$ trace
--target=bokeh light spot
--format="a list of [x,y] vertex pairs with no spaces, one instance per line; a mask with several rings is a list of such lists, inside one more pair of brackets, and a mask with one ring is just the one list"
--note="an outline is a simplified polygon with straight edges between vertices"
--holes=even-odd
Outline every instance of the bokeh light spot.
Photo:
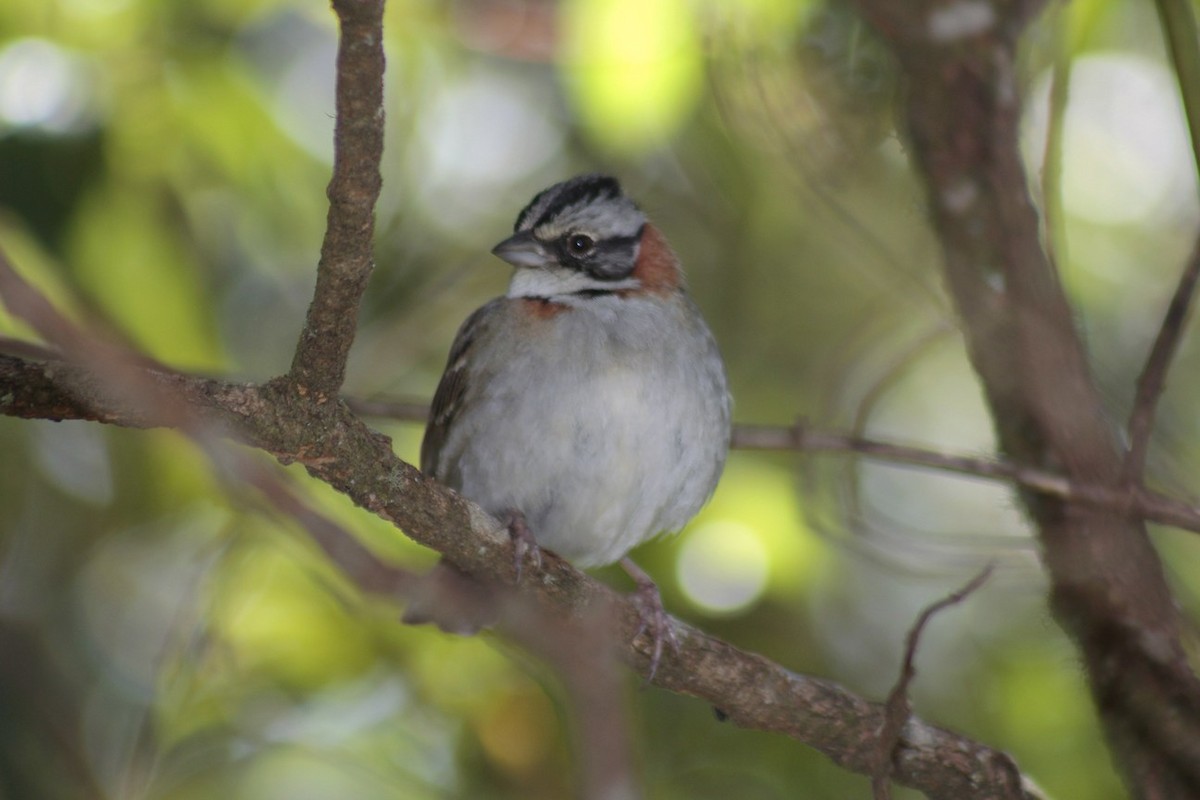
[[753,604],[763,593],[767,587],[769,561],[766,547],[754,530],[746,525],[731,520],[714,520],[692,531],[682,543],[676,567],[679,584],[690,602],[708,611],[725,614],[737,612]]
[[540,688],[506,694],[486,710],[476,722],[480,742],[490,759],[506,770],[519,773],[534,769],[550,752],[554,737],[559,735],[554,710]]
[[[1098,224],[1138,224],[1191,200],[1195,193],[1195,177],[1186,130],[1173,79],[1163,66],[1137,55],[1111,53],[1086,56],[1075,60],[1071,72],[1069,98],[1063,129],[1062,202],[1070,215]],[[1033,161],[1041,160],[1046,135],[1050,78],[1043,76],[1034,95],[1036,100],[1028,116],[1025,140]]]
[[567,42],[564,66],[572,95],[586,128],[598,143],[617,151],[633,152],[658,144],[675,132],[698,102],[703,82],[703,63],[699,32],[685,0],[575,0],[564,5],[564,24]]
[[412,169],[423,189],[421,196],[430,223],[457,236],[490,218],[514,183],[539,170],[559,156],[563,145],[563,130],[550,114],[552,95],[501,72],[478,69],[443,87],[418,126],[419,139],[412,151]]
[[0,51],[0,125],[22,128],[34,128],[57,134],[76,132],[90,127],[94,121],[94,88],[89,77],[90,70],[81,58],[46,40],[31,37],[14,41]]

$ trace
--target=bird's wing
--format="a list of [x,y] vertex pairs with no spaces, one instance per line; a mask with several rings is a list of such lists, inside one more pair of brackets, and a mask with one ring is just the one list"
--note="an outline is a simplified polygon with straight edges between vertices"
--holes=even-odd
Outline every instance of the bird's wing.
[[422,471],[439,479],[443,477],[439,472],[439,458],[449,430],[462,405],[468,386],[468,365],[472,359],[470,354],[489,318],[500,310],[506,298],[496,298],[473,312],[462,324],[451,347],[445,370],[434,395],[429,420],[421,447],[420,464]]

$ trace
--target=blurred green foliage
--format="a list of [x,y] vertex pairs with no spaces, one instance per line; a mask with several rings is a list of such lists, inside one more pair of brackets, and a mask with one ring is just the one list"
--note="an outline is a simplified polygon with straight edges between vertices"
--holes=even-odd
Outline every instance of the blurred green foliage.
[[[727,357],[741,422],[788,424],[797,418],[955,450],[991,452],[991,431],[940,288],[938,256],[892,115],[897,77],[885,51],[842,4],[777,0],[516,0],[396,0],[387,7],[388,127],[376,270],[363,312],[347,392],[429,396],[457,324],[508,277],[486,253],[534,191],[575,171],[614,171],[673,240]],[[302,532],[223,479],[177,434],[0,419],[0,798],[561,798],[574,781],[562,693],[550,671],[487,634],[465,640],[397,624],[395,610],[366,603],[305,542]],[[285,371],[313,284],[331,155],[334,19],[325,5],[304,0],[47,0],[0,5],[0,246],[64,311],[104,322],[151,355],[177,367],[258,380]],[[644,547],[637,558],[661,583],[668,608],[740,646],[882,698],[897,675],[903,635],[918,611],[991,559],[1001,567],[985,590],[935,620],[918,657],[917,713],[1008,751],[1056,797],[1119,798],[1072,649],[1046,615],[1036,549],[1006,490],[991,485],[818,454],[804,457],[735,453],[715,499],[685,533]],[[1028,154],[1035,177],[1046,139],[1047,68],[1062,56],[1079,59],[1064,127],[1063,195],[1046,201],[1059,220],[1056,250],[1118,420],[1197,222],[1195,179],[1153,13],[1141,3],[1092,0],[1058,8],[1031,30],[1021,68],[1029,102]],[[869,785],[787,739],[722,726],[702,704],[659,691],[630,693],[641,773],[650,798],[866,797]],[[1186,343],[1161,412],[1154,481],[1185,489],[1196,472],[1198,348]],[[294,468],[286,472],[314,504],[388,557],[416,569],[433,557]],[[1164,552],[1186,605],[1198,606],[1194,541],[1174,538]],[[420,427],[384,421],[401,457],[416,460]],[[1119,112],[1117,123],[1089,102],[1098,75]],[[0,311],[0,335],[30,336]]]

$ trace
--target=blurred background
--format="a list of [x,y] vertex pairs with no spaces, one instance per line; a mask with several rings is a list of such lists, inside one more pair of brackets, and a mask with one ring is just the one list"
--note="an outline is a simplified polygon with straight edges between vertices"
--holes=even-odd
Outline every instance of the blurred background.
[[[456,328],[469,311],[504,289],[509,271],[488,253],[535,191],[580,171],[612,171],[671,239],[727,358],[740,423],[807,424],[979,456],[993,453],[992,430],[940,284],[938,252],[893,114],[900,88],[888,54],[842,2],[784,0],[390,0],[387,11],[387,134],[376,262],[345,391],[362,398],[430,397]],[[574,783],[562,692],[550,670],[491,635],[463,639],[396,623],[396,609],[365,603],[315,555],[298,526],[265,512],[176,433],[0,419],[0,799],[567,798]],[[0,4],[0,248],[67,312],[97,314],[151,355],[180,369],[255,381],[285,372],[312,291],[332,152],[335,17],[315,0],[47,0]],[[733,453],[715,499],[681,535],[644,546],[634,556],[658,580],[668,609],[734,644],[881,700],[898,676],[903,637],[919,611],[992,561],[999,567],[987,587],[931,623],[917,658],[916,713],[1012,754],[1056,798],[1121,798],[1071,646],[1047,614],[1037,551],[1010,492],[997,484],[824,454]],[[1119,0],[1078,0],[1052,9],[1027,34],[1022,62],[1028,164],[1036,180],[1048,163],[1047,229],[1117,423],[1125,418],[1138,371],[1196,230],[1196,173],[1152,6]],[[791,740],[721,725],[704,703],[638,686],[629,678],[639,772],[649,798],[866,798],[870,785]],[[1200,464],[1200,349],[1186,340],[1161,408],[1151,470],[1155,486],[1188,495]],[[318,506],[389,558],[417,570],[433,557],[293,467],[288,476]],[[1200,588],[1194,534],[1155,531],[1179,598],[1196,619]],[[416,462],[421,425],[376,419],[405,460]],[[0,336],[30,336],[0,310]]]

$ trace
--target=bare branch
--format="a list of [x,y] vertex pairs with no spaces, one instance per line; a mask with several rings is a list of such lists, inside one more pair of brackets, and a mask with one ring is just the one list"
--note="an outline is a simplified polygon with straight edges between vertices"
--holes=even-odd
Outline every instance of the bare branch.
[[1064,145],[1066,125],[1066,114],[1069,103],[1073,62],[1066,33],[1068,29],[1067,18],[1071,9],[1066,3],[1058,3],[1047,13],[1052,15],[1051,24],[1057,44],[1052,70],[1046,135],[1041,170],[1042,211],[1047,233],[1046,239],[1047,257],[1062,271],[1069,262],[1064,223],[1063,202]]
[[1200,507],[1142,487],[1128,488],[1073,480],[1065,475],[1005,460],[944,453],[927,449],[806,427],[799,424],[792,428],[744,425],[735,427],[734,447],[743,449],[790,450],[802,452],[856,453],[881,461],[926,468],[974,477],[1010,482],[1025,490],[1051,498],[1067,500],[1113,512],[1121,516],[1133,516],[1200,533]]
[[[1189,314],[1200,272],[1200,238],[1198,238],[1161,324],[1159,331],[1137,383],[1135,399],[1127,427],[1129,446],[1123,466],[1122,475],[1126,485],[1135,486],[1142,483],[1151,433],[1158,401],[1165,387],[1167,371],[1180,342]],[[1188,0],[1156,0],[1156,6],[1180,88],[1192,146],[1194,166],[1200,166],[1200,47],[1194,10]]]
[[1200,238],[1198,238],[1161,324],[1160,328],[1137,383],[1135,398],[1127,427],[1129,446],[1122,469],[1123,482],[1132,488],[1142,484],[1150,439],[1152,432],[1158,401],[1165,387],[1167,372],[1181,340],[1191,308],[1197,282],[1200,277]]
[[[924,468],[978,478],[1012,483],[1035,493],[1097,507],[1122,515],[1131,515],[1162,524],[1200,533],[1200,506],[1140,487],[1119,487],[1075,482],[1065,475],[1000,459],[952,454],[845,433],[814,428],[801,421],[792,427],[735,424],[731,444],[734,449],[813,453],[817,452],[859,454],[881,462]],[[424,423],[428,415],[428,403],[417,400],[345,398],[348,408],[363,416]]]
[[373,267],[374,206],[381,188],[380,164],[384,131],[383,86],[384,59],[382,27],[383,0],[333,0],[341,26],[337,63],[336,115],[333,175],[327,191],[330,202],[314,294],[292,364],[289,377],[316,403],[335,397],[343,382],[347,357],[355,335],[360,301]]
[[[301,461],[311,474],[349,496],[355,503],[391,522],[415,540],[440,552],[463,571],[501,585],[513,581],[512,545],[501,524],[473,504],[427,478],[395,456],[386,437],[372,431],[338,403],[320,407],[293,399],[295,395],[277,382],[256,386],[147,371],[147,378],[173,394],[195,417],[239,440],[270,452],[284,462]],[[742,651],[681,622],[673,621],[681,649],[664,653],[654,685],[710,702],[741,727],[785,734],[819,750],[843,767],[870,775],[874,737],[885,719],[882,706],[862,699],[827,681],[796,675],[762,657]],[[896,780],[936,798],[1034,798],[1009,756],[955,734],[915,720],[909,723],[913,736],[898,748]],[[82,367],[65,363],[35,364],[10,356],[0,356],[0,411],[7,413],[12,403],[32,417],[27,399],[45,397],[50,418],[83,418],[136,427],[162,426],[177,418],[173,413],[161,418],[153,408],[127,408],[99,389],[103,381]],[[631,603],[547,551],[543,569],[530,571],[523,584],[540,605],[569,615],[600,605],[617,609],[621,658],[644,674],[652,646],[645,636],[633,640],[640,624],[637,610]],[[323,546],[359,588],[394,598],[397,585],[372,577],[374,568],[338,555],[340,548]]]
[[[861,12],[891,44],[907,76],[904,116],[914,163],[927,187],[929,209],[942,247],[945,276],[963,324],[969,358],[979,375],[1003,451],[1016,462],[1061,469],[1074,484],[1121,489],[1122,454],[1058,276],[1041,245],[1042,230],[1027,185],[1018,140],[1018,119],[1022,107],[1016,72],[1016,43],[1024,24],[1045,5],[1039,0],[996,0],[967,4],[922,0],[901,4],[885,0],[856,0]],[[1182,643],[1182,619],[1142,520],[1027,491],[1021,499],[1037,527],[1051,581],[1053,610],[1080,650],[1113,753],[1134,795],[1191,798],[1200,793],[1200,683],[1190,668]]]
[[893,768],[893,759],[901,741],[901,736],[905,725],[911,717],[912,710],[909,698],[909,688],[916,674],[915,657],[920,638],[925,627],[936,614],[949,607],[960,603],[983,585],[993,572],[994,565],[989,565],[960,589],[927,607],[919,616],[907,636],[900,677],[885,702],[885,719],[879,737],[876,768],[872,775],[872,788],[876,800],[890,800],[890,778]]
[[1181,93],[1192,146],[1194,164],[1200,168],[1200,42],[1197,38],[1199,32],[1193,7],[1187,0],[1156,0],[1155,4]]

